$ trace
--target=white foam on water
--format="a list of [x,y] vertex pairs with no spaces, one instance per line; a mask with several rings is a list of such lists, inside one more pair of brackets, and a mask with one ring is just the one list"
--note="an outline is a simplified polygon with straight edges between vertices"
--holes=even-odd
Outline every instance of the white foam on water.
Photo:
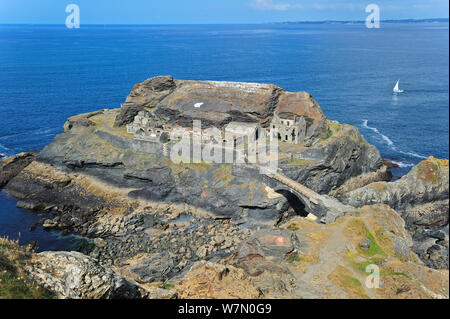
[[[421,155],[414,152],[410,152],[410,151],[406,152],[398,149],[394,144],[391,139],[380,132],[377,128],[369,126],[368,124],[368,120],[363,120],[363,124],[362,126],[367,129],[371,130],[381,137],[388,145],[393,151],[409,156],[421,159],[427,159],[427,157]],[[402,167],[406,167],[413,166],[415,165],[411,163],[407,163],[399,162],[407,166],[402,166],[398,163],[395,163]]]
[[404,162],[391,160],[391,162],[397,165],[402,168],[411,167],[412,167],[415,165],[411,163],[406,163]]
[[379,132],[380,131],[376,128],[368,126],[368,120],[363,120],[363,127],[367,129],[369,129],[373,131],[381,137],[389,146],[393,146],[394,144],[390,138],[386,136]]
[[426,157],[413,152],[404,152],[400,150],[399,150],[394,147],[393,149],[398,152],[402,154],[407,155],[421,159],[429,159]]

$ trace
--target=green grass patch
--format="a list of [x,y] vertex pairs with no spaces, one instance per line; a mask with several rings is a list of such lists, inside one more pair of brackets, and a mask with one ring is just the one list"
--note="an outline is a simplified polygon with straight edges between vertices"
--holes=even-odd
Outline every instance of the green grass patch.
[[168,283],[164,283],[163,285],[163,289],[165,289],[169,290],[175,287],[173,286],[175,285]]
[[321,141],[325,141],[329,139],[333,134],[333,130],[330,129],[327,136],[322,138]]
[[299,256],[288,256],[290,257],[286,258],[286,261],[290,263],[299,262],[301,261],[301,257]]
[[366,270],[368,266],[374,264],[374,262],[370,260],[360,263],[354,262],[351,264],[354,269],[362,273],[366,273]]
[[351,272],[342,266],[338,266],[328,277],[329,280],[331,280],[340,287],[351,295],[351,298],[356,298],[369,299],[369,296],[365,292],[364,288],[359,280],[353,276]]
[[367,237],[370,241],[370,245],[368,250],[368,254],[369,256],[373,256],[378,255],[385,256],[386,254],[383,250],[377,243],[373,235],[367,229]]
[[22,276],[18,276],[17,273],[4,270],[0,272],[0,299],[50,299],[54,296],[49,292],[41,287],[33,284],[27,281],[27,279]]
[[294,166],[299,166],[310,165],[315,164],[315,162],[310,160],[298,159],[291,162],[287,163],[287,165]]
[[[378,259],[373,259],[358,263],[356,262],[352,262],[351,265],[354,269],[363,274],[368,274],[368,272],[366,272],[367,266],[379,263],[382,259],[380,258]],[[400,272],[396,272],[394,271],[390,268],[382,268],[380,265],[380,276],[389,277],[394,277],[398,276],[403,277],[410,279],[411,279],[407,274]]]
[[385,268],[380,271],[380,276],[387,277],[403,277],[409,279],[411,279],[411,277],[406,274],[401,272],[397,272],[395,271],[391,268]]
[[305,263],[309,264],[315,262],[315,259],[309,256],[303,255],[294,255],[286,258],[286,261],[292,263]]
[[32,253],[29,249],[19,246],[18,243],[4,238],[0,238],[0,299],[49,299],[54,297],[52,293],[45,289],[29,281],[25,276],[24,267],[31,261]]
[[292,231],[296,231],[300,229],[298,226],[299,225],[294,224],[290,224],[287,228],[287,229]]

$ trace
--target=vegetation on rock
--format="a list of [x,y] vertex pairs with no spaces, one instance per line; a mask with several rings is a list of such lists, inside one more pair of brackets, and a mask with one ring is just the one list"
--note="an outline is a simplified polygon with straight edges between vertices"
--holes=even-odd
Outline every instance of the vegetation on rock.
[[9,240],[5,238],[0,238],[0,299],[44,299],[53,298],[54,296],[51,292],[34,283],[28,279],[25,268],[30,262],[33,254],[32,250],[27,247],[22,247],[18,245],[18,242]]

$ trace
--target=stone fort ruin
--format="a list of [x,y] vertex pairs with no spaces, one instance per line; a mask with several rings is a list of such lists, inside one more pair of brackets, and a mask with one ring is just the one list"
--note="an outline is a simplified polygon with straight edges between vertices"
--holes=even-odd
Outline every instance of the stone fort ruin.
[[[203,129],[199,131],[179,126],[172,126],[164,123],[153,115],[151,112],[143,110],[139,112],[134,118],[133,122],[127,125],[127,132],[134,135],[134,139],[165,143],[172,140],[178,141],[188,134],[190,138],[199,138],[204,144],[213,143],[217,143],[217,139],[212,138],[211,129]],[[307,129],[307,124],[304,116],[290,115],[285,115],[281,116],[275,113],[269,127],[265,129],[269,134],[270,140],[277,139],[280,141],[295,144],[301,144],[305,138]],[[258,133],[261,128],[260,123],[240,122],[230,122],[221,130],[222,139],[224,143],[231,142],[235,146],[253,142],[258,140],[261,134]]]
[[304,140],[306,135],[307,125],[306,121],[304,117],[291,114],[281,117],[276,113],[275,113],[271,122],[270,127],[270,138],[272,139],[277,138],[281,141],[295,144],[299,144]]

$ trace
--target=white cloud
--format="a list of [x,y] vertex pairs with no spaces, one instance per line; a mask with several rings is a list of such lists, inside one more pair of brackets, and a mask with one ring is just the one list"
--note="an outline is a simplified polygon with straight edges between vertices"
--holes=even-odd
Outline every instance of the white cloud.
[[250,6],[255,9],[260,10],[267,10],[282,11],[286,11],[290,9],[299,9],[303,8],[303,6],[298,4],[282,3],[275,3],[271,0],[254,0],[254,1],[250,3]]

